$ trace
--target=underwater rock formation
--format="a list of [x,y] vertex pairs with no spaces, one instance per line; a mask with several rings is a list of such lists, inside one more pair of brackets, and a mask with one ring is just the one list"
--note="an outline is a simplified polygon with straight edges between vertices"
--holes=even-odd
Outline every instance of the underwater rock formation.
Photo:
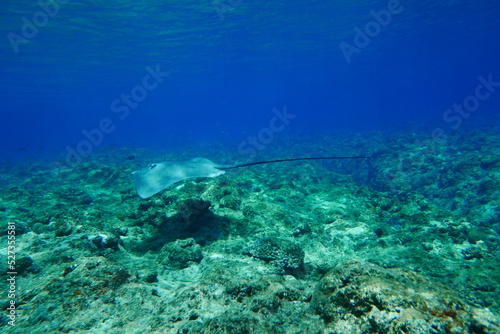
[[312,306],[325,322],[330,333],[395,333],[498,333],[500,329],[499,324],[491,321],[487,310],[472,307],[463,302],[455,293],[444,286],[436,283],[412,271],[401,269],[388,269],[366,262],[351,260],[340,264],[326,275],[316,287],[312,300]]

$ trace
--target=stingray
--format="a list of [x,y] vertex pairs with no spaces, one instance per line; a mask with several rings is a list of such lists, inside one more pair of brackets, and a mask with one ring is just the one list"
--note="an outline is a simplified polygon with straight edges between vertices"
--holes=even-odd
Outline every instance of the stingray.
[[355,159],[365,159],[370,157],[364,156],[356,156],[352,157],[323,157],[295,158],[261,161],[243,164],[231,165],[227,165],[217,164],[205,158],[194,158],[188,161],[167,161],[151,164],[147,167],[141,170],[133,172],[134,184],[136,190],[139,196],[144,199],[148,198],[152,196],[173,184],[189,178],[200,177],[208,177],[212,178],[222,175],[227,170],[245,167],[262,164],[266,164],[291,161],[308,160]]

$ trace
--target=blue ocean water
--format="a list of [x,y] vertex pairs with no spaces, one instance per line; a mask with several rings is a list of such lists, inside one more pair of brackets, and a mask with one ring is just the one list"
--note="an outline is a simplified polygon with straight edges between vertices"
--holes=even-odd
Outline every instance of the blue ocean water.
[[[85,154],[110,145],[161,146],[165,147],[221,139],[237,154],[239,144],[269,125],[277,111],[290,115],[286,122],[274,124],[279,131],[284,124],[287,133],[317,134],[334,132],[393,131],[419,126],[450,130],[498,121],[500,69],[500,4],[490,0],[469,1],[459,0],[306,1],[210,0],[171,1],[167,0],[128,1],[66,0],[17,1],[5,0],[0,9],[1,48],[0,59],[0,129],[3,139],[0,143],[3,158],[50,156],[64,157],[73,149]],[[465,103],[468,110],[446,110]],[[485,80],[490,86],[476,90]]]
[[270,0],[2,0],[0,11],[0,218],[5,228],[0,234],[0,266],[7,292],[0,318],[1,327],[12,327],[9,333],[272,333],[500,333],[500,61],[500,2],[491,0]]

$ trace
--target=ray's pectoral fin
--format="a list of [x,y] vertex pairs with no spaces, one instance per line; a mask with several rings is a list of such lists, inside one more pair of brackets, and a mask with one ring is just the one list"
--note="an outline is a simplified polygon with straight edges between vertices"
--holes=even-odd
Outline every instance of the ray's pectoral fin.
[[195,158],[189,161],[173,162],[169,161],[152,164],[141,170],[133,172],[134,186],[139,196],[144,199],[148,198],[175,183],[188,178],[199,177],[216,177],[226,172],[217,168],[218,165],[207,159],[201,158]]

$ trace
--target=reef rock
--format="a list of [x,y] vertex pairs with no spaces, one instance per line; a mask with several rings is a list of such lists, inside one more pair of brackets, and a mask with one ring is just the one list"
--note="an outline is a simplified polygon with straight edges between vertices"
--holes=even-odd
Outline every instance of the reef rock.
[[418,333],[422,334],[431,333],[500,333],[499,323],[495,322],[493,315],[488,309],[480,309],[470,306],[464,302],[452,291],[443,285],[437,284],[413,271],[402,269],[386,269],[368,262],[354,261],[347,261],[328,272],[316,287],[312,300],[312,306],[326,323],[325,333],[357,333]]

